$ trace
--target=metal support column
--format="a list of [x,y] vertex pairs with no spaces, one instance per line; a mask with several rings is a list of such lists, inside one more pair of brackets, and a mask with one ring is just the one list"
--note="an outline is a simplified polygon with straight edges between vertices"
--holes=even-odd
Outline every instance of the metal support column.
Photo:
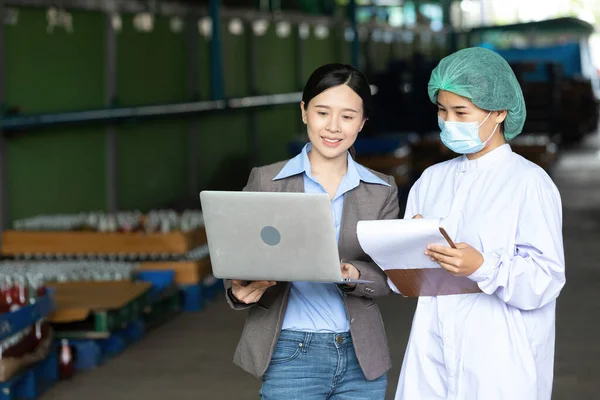
[[[251,22],[249,22],[245,30],[248,34],[246,35],[248,42],[247,55],[248,71],[248,75],[250,96],[258,96],[258,89],[256,85],[256,38],[252,29]],[[252,166],[258,166],[260,159],[260,142],[258,134],[256,110],[252,109],[248,109],[249,127],[249,149],[250,153],[249,160]]]
[[[106,150],[105,148],[106,160],[106,201],[108,212],[114,212],[118,211],[118,165],[117,142],[117,131],[114,124],[110,124],[107,128],[105,136]],[[117,92],[117,69],[116,65],[117,51],[117,40],[115,28],[113,28],[112,17],[111,13],[106,13],[105,18],[106,22],[105,73],[105,103],[106,107],[115,107]]]
[[357,9],[356,0],[350,0],[348,4],[348,17],[350,21],[351,27],[354,33],[354,37],[351,46],[351,61],[353,66],[359,69],[361,68],[360,63],[360,40],[358,26],[356,18]]
[[271,12],[280,12],[281,10],[281,0],[270,0],[269,3],[270,1],[269,7]]
[[[294,31],[295,43],[295,63],[296,67],[295,80],[295,86],[296,90],[302,92],[305,84],[308,77],[305,77],[304,70],[305,46],[305,41],[300,37],[299,30],[299,25],[296,25]],[[306,130],[300,114],[298,115],[297,122],[297,133],[305,133]]]
[[451,14],[451,7],[453,0],[443,0],[442,2],[443,20],[443,24],[447,31],[448,32],[447,37],[448,53],[454,53],[457,48],[457,43],[456,30],[452,23]]
[[[8,198],[8,187],[6,179],[7,175],[6,144],[3,132],[0,125],[0,231],[8,228],[10,220]],[[0,0],[0,85],[0,120],[2,119],[5,107],[5,42],[4,31],[5,5],[3,0]],[[0,245],[1,243],[1,235],[0,237]]]
[[294,44],[295,46],[295,63],[296,67],[295,76],[295,86],[297,91],[302,91],[306,81],[308,78],[304,73],[304,61],[306,50],[305,41],[300,37],[299,30],[299,25],[298,23],[293,31],[295,40]]
[[[200,68],[199,51],[199,34],[195,22],[197,19],[195,15],[191,15],[187,20],[186,26],[187,34],[187,87],[188,101],[200,101],[199,88],[199,72]],[[190,121],[189,140],[189,163],[188,170],[189,182],[188,184],[190,199],[197,196],[200,190],[199,183],[200,178],[199,173],[199,121],[196,117]]]
[[413,31],[413,47],[412,51],[411,58],[414,58],[415,54],[418,53],[422,54],[422,37],[420,31],[420,29],[423,17],[420,11],[421,0],[411,0],[414,8],[416,21],[415,26],[418,28]]
[[[300,92],[304,91],[304,86],[308,77],[304,75],[304,58],[306,54],[306,47],[304,41],[300,36],[299,24],[295,26],[294,33],[295,56],[296,72],[296,90]],[[306,129],[304,126],[304,122],[302,122],[302,115],[298,114],[298,118],[296,118],[297,124],[296,129],[298,129],[297,133],[302,134],[306,133]]]
[[221,0],[210,0],[209,5],[210,14],[212,21],[212,39],[210,43],[211,67],[211,94],[212,100],[220,100],[224,98],[223,83],[222,54],[221,29],[221,23],[220,12]]

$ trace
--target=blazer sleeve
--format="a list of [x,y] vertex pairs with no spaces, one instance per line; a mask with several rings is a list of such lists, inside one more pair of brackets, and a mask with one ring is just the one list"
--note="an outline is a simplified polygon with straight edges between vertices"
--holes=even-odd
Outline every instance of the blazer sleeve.
[[[391,290],[387,283],[387,277],[383,271],[372,261],[365,261],[355,260],[346,262],[352,265],[359,271],[361,280],[369,280],[373,283],[361,283],[357,284],[353,287],[349,287],[344,285],[340,285],[341,290],[349,295],[371,298],[384,296],[390,294]],[[393,177],[388,177],[388,183],[390,184],[388,196],[383,206],[379,215],[379,219],[398,219],[399,215],[399,211],[398,188]]]
[[[247,304],[237,301],[233,295],[231,290],[232,282],[230,279],[224,279],[225,295],[227,302],[232,309],[237,310],[244,310],[252,307],[256,304]],[[252,191],[250,192],[260,191],[260,174],[258,168],[253,168],[250,173],[248,181],[246,185],[243,189],[243,191]]]

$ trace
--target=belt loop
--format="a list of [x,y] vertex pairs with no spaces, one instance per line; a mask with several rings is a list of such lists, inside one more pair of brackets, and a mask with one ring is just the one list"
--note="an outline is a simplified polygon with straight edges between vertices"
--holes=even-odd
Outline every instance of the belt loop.
[[305,354],[307,352],[311,342],[312,336],[312,332],[306,332],[305,335],[302,348],[302,352]]

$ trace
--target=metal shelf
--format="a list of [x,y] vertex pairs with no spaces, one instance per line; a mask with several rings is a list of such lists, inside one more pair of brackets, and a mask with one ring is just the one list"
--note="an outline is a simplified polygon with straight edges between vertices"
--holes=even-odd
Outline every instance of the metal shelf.
[[162,117],[187,116],[230,109],[248,109],[271,106],[295,104],[301,102],[302,92],[237,98],[227,100],[205,101],[157,105],[92,110],[61,113],[12,116],[1,118],[0,123],[2,130],[6,132],[68,124],[109,123]]

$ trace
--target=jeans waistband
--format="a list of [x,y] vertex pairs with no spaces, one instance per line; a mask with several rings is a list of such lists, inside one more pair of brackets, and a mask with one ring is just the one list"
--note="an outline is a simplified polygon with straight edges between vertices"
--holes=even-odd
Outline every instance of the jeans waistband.
[[289,330],[282,330],[279,339],[297,341],[300,343],[311,344],[330,345],[339,346],[352,344],[352,340],[350,332],[337,333],[327,332],[329,333],[313,332],[308,332]]

